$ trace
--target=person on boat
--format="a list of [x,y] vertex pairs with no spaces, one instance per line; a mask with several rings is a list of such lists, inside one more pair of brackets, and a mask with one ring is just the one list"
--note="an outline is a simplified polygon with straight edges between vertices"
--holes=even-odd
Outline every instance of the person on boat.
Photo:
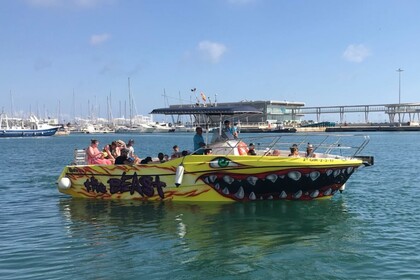
[[197,154],[201,154],[201,156],[204,152],[204,149],[202,149],[203,142],[205,147],[205,143],[204,139],[202,135],[203,131],[201,127],[197,127],[196,129],[196,133],[193,138],[194,148],[194,153]]
[[171,159],[177,158],[181,156],[181,153],[180,153],[178,145],[174,145],[173,148],[173,152],[171,156]]
[[287,156],[292,157],[299,157],[299,152],[297,144],[293,144],[290,148],[290,154]]
[[109,165],[113,163],[108,159],[105,159],[104,157],[104,153],[102,152],[98,149],[99,141],[95,139],[92,139],[90,145],[86,150],[88,164],[107,164]]
[[153,162],[152,158],[149,156],[147,157],[140,161],[142,162],[139,163],[143,164],[147,164]]
[[108,144],[103,148],[104,158],[110,160],[112,164],[113,163],[115,162],[115,158],[112,153],[111,148],[112,150],[111,145]]
[[234,138],[236,134],[236,138],[234,139],[238,138],[239,132],[238,127],[238,123],[234,123],[233,130],[233,131]]
[[314,149],[312,144],[308,143],[306,150],[306,152],[305,156],[308,157],[312,157],[312,158],[316,157],[316,154],[314,153]]
[[121,149],[126,148],[126,143],[125,142],[121,140],[116,140],[118,141],[115,141],[117,145],[117,147]]
[[158,158],[160,163],[163,163],[167,161],[167,158],[165,158],[165,155],[161,152],[158,153]]
[[134,140],[132,139],[130,139],[127,143],[126,147],[129,149],[129,153],[128,156],[133,159],[135,159],[136,155],[135,157],[134,146],[133,147],[134,143]]
[[254,143],[250,143],[248,146],[248,150],[249,149],[247,153],[249,155],[257,155],[256,151],[255,150],[255,145]]
[[274,152],[271,153],[271,156],[280,156],[280,150],[276,149],[272,151]]
[[121,148],[118,146],[116,141],[112,141],[110,145],[110,151],[112,156],[116,159],[117,157],[121,155]]
[[135,164],[134,163],[134,161],[130,158],[128,157],[129,149],[125,148],[121,150],[121,155],[116,158],[115,160],[115,164],[118,165],[124,164],[129,165]]
[[211,155],[212,153],[212,149],[210,148],[206,148],[204,151],[204,155]]
[[132,159],[134,162],[134,164],[136,164],[140,163],[140,158],[135,154],[134,149],[134,140],[132,139],[130,139],[127,144],[126,147],[128,149],[129,149],[128,157]]
[[229,120],[225,120],[224,123],[225,127],[222,129],[222,133],[221,135],[224,140],[228,140],[237,139],[238,137],[237,131],[236,131],[230,126],[230,122]]

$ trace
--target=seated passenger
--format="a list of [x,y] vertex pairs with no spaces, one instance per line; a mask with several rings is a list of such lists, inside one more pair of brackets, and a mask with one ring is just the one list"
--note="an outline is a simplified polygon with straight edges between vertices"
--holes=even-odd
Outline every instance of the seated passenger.
[[299,157],[299,152],[297,144],[293,144],[291,148],[290,146],[290,154],[287,156],[292,157]]
[[88,164],[107,164],[109,165],[113,163],[108,159],[105,159],[104,157],[104,153],[102,152],[98,149],[99,141],[95,139],[92,139],[90,145],[86,150]]
[[256,150],[255,152],[255,147],[254,143],[250,143],[248,147],[249,149],[247,154],[250,155],[257,155]]
[[210,148],[206,148],[204,151],[204,155],[211,155],[212,153],[212,149]]
[[277,149],[273,150],[273,151],[271,155],[272,156],[280,156],[280,150]]
[[236,131],[230,126],[230,122],[229,120],[225,120],[224,123],[225,127],[222,130],[222,135],[221,135],[223,139],[228,140],[237,139],[238,137],[238,135]]
[[142,164],[147,164],[152,162],[153,161],[151,157],[150,156],[148,157],[144,158],[146,159],[141,160],[140,164],[141,163]]
[[312,157],[312,158],[316,157],[315,152],[314,154],[314,149],[312,144],[308,143],[306,150],[306,152],[305,156],[308,157]]
[[117,147],[119,147],[121,149],[126,148],[126,143],[124,141],[120,140],[116,140],[115,143],[116,141]]
[[174,145],[173,148],[173,154],[171,155],[171,159],[177,158],[181,156],[181,152],[180,154],[179,147],[176,145]]
[[118,146],[116,141],[113,141],[110,145],[110,151],[112,156],[116,159],[117,157],[121,155],[121,148]]
[[161,152],[159,153],[158,154],[158,158],[160,163],[162,163],[167,161],[167,159],[165,159],[165,155]]
[[121,150],[121,155],[116,158],[115,160],[115,164],[118,165],[127,164],[125,165],[130,165],[134,164],[134,161],[130,158],[128,157],[129,151],[129,149],[125,148]]
[[115,158],[112,153],[112,149],[111,145],[106,145],[103,149],[104,158],[110,160],[112,164],[115,162]]
[[137,155],[135,154],[134,145],[134,140],[132,139],[130,139],[127,144],[126,147],[128,149],[129,149],[128,157],[132,158],[134,161],[137,157]]

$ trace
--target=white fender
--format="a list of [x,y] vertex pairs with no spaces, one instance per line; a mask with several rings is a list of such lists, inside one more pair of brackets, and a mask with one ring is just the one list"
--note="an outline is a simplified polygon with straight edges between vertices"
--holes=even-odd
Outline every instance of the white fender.
[[339,189],[340,193],[344,191],[345,189],[345,184],[343,184]]
[[58,187],[59,189],[66,190],[70,188],[71,186],[71,182],[69,178],[65,177],[61,178],[58,182]]
[[183,165],[182,164],[178,166],[176,170],[175,183],[176,187],[179,187],[181,184],[183,179],[184,171],[185,169]]

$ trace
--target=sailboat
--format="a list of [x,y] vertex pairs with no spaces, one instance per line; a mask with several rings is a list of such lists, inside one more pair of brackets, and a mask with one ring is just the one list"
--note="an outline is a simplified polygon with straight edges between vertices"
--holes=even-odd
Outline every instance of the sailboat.
[[133,108],[134,104],[133,99],[131,93],[131,89],[130,78],[128,78],[128,82],[129,104],[129,124],[124,123],[124,125],[121,125],[116,128],[115,133],[127,133],[131,134],[144,133],[150,133],[155,131],[155,127],[151,125],[151,119],[148,117],[140,115],[133,116]]

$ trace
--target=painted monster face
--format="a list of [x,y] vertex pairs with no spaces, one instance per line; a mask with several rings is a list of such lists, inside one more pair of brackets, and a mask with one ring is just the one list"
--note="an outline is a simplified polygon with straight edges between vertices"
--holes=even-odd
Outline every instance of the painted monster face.
[[[220,194],[231,199],[240,201],[257,200],[284,199],[296,199],[307,200],[319,197],[333,195],[347,180],[354,171],[354,166],[334,168],[299,168],[293,169],[289,168],[282,170],[269,171],[271,167],[264,167],[258,168],[234,162],[224,157],[217,157],[209,162],[209,166],[215,171],[204,174],[198,177]],[[255,170],[261,170],[257,174]]]

